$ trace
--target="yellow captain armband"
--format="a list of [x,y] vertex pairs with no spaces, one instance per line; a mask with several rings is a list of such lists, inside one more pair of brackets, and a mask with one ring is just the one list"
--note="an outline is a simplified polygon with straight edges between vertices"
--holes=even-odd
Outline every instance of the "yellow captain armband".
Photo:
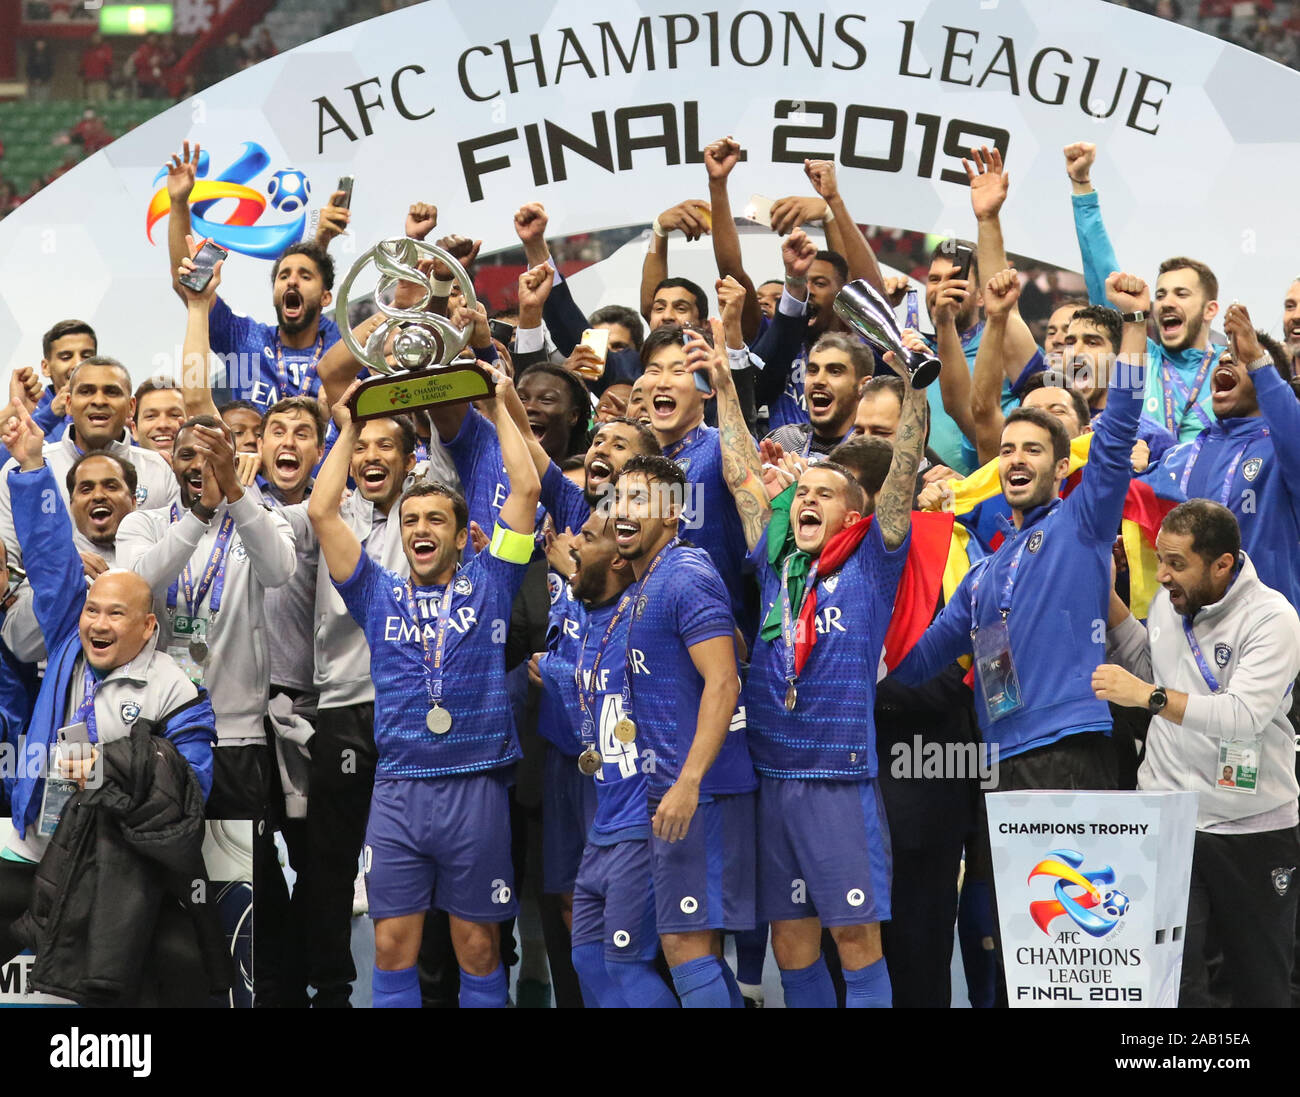
[[532,533],[525,534],[515,532],[497,523],[494,528],[489,550],[493,556],[511,563],[528,564],[532,557],[534,549],[534,537]]

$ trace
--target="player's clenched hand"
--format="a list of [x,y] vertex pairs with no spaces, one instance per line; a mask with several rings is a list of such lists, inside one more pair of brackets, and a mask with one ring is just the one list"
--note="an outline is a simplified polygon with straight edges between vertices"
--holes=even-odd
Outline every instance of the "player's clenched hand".
[[688,832],[690,823],[698,805],[698,786],[684,783],[680,781],[675,782],[662,799],[652,821],[652,830],[655,836],[670,843],[684,839]]

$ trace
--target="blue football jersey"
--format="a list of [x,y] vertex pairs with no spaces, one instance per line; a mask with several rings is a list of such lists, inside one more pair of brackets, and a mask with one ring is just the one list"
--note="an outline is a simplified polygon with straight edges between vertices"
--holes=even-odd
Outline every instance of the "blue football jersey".
[[[650,801],[657,801],[674,782],[694,740],[703,682],[689,654],[690,646],[721,636],[733,637],[735,624],[727,592],[707,553],[679,544],[664,550],[665,557],[637,591],[627,643],[628,676],[639,749],[648,775]],[[746,743],[743,708],[736,713],[723,747],[701,785],[702,794],[744,793],[757,787]]]
[[664,448],[664,454],[681,468],[687,479],[687,496],[679,529],[680,536],[707,552],[724,584],[732,613],[748,640],[752,637],[755,625],[752,609],[746,607],[743,572],[747,548],[744,533],[733,497],[723,475],[721,447],[718,429],[701,425],[679,440]]
[[567,530],[577,533],[591,515],[591,508],[582,489],[565,475],[553,461],[542,478],[540,500],[541,506],[551,518],[555,531],[560,534]]
[[548,614],[547,649],[539,661],[539,670],[543,684],[538,706],[537,732],[567,756],[576,759],[582,749],[579,733],[580,719],[576,685],[574,676],[583,611],[582,604],[574,598],[567,582],[553,570],[547,576],[550,604]]
[[[877,775],[874,714],[877,674],[897,588],[911,539],[890,553],[874,520],[859,546],[838,572],[817,576],[816,642],[797,682],[797,702],[793,713],[785,708],[788,682],[785,639],[757,639],[743,695],[750,731],[749,744],[755,767],[762,775],[781,778],[863,780]],[[767,563],[766,536],[753,551],[759,566],[764,616],[781,596],[781,572]]]
[[444,675],[441,704],[452,716],[452,728],[442,736],[431,733],[425,723],[430,706],[424,659],[424,643],[432,653],[438,633],[438,613],[445,586],[415,587],[416,624],[407,605],[407,580],[379,566],[364,551],[351,578],[335,584],[350,614],[363,630],[371,651],[371,673],[375,686],[375,732],[378,778],[422,778],[483,771],[512,764],[521,756],[506,688],[505,645],[513,603],[527,566],[500,559],[487,550],[479,554],[454,576],[443,660]]
[[[281,343],[276,325],[263,324],[235,311],[218,295],[210,312],[210,343],[212,351],[242,365],[242,371],[231,372],[229,366],[223,389],[231,399],[247,399],[264,411],[281,399],[298,395],[317,396],[322,385],[317,370],[320,359],[341,337],[334,321],[327,317],[320,318],[318,340],[309,347],[301,349],[286,347]],[[248,376],[248,365],[256,362],[256,376]]]
[[[445,444],[461,483],[470,519],[486,532],[490,532],[496,524],[500,510],[510,493],[510,486],[495,428],[486,418],[471,408],[467,413],[455,438]],[[541,544],[544,510],[539,506],[534,526],[536,540]],[[471,542],[465,549],[465,557],[473,555],[473,547]]]
[[805,382],[807,351],[806,345],[794,359],[791,364],[784,388],[780,395],[768,405],[769,419],[768,426],[769,432],[781,426],[804,424],[808,422],[806,403]]

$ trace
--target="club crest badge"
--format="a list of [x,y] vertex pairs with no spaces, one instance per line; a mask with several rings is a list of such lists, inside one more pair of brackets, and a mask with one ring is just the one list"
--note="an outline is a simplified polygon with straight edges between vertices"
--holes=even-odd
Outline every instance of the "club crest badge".
[[1044,531],[1038,530],[1033,533],[1030,538],[1027,545],[1027,551],[1031,554],[1036,554],[1040,549],[1044,539]]
[[1263,458],[1255,457],[1246,461],[1242,467],[1243,476],[1247,482],[1253,482],[1257,477],[1262,468]]
[[1232,650],[1230,646],[1224,643],[1216,643],[1214,650],[1215,662],[1221,668],[1226,667],[1232,655]]

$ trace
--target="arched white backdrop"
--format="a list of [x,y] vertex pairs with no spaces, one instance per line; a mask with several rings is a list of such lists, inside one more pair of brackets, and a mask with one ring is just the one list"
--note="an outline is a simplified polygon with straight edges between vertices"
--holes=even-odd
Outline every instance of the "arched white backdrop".
[[[138,378],[170,363],[182,336],[183,312],[167,284],[166,216],[145,233],[158,168],[188,138],[210,151],[209,180],[224,175],[244,153],[245,212],[267,205],[243,236],[262,234],[264,251],[322,204],[341,174],[356,175],[353,232],[333,247],[341,267],[380,237],[400,231],[406,204],[419,198],[439,205],[440,229],[482,237],[487,251],[512,245],[512,209],[532,198],[546,203],[555,235],[645,222],[676,199],[707,194],[699,149],[715,136],[733,133],[749,153],[733,174],[732,201],[738,214],[750,194],[806,193],[802,156],[835,157],[848,204],[859,221],[967,235],[973,226],[958,156],[975,141],[1004,145],[1013,189],[1002,220],[1009,249],[1079,269],[1062,147],[1072,140],[1094,140],[1102,150],[1093,177],[1121,264],[1152,278],[1160,258],[1180,252],[1208,261],[1220,276],[1222,299],[1247,302],[1260,325],[1279,330],[1283,291],[1297,274],[1295,215],[1300,146],[1286,119],[1300,96],[1300,74],[1203,34],[1096,0],[933,0],[902,5],[880,0],[760,10],[721,0],[702,12],[666,0],[508,0],[452,5],[439,0],[410,7],[332,34],[248,69],[155,117],[78,166],[0,223],[0,365],[35,364],[41,332],[57,319],[80,315],[98,328],[102,349],[123,359]],[[222,292],[235,308],[269,320],[269,259],[233,253]],[[287,168],[303,173],[312,186],[306,210],[286,213],[265,202],[270,177]],[[586,307],[629,296],[623,278],[583,295]],[[224,224],[237,209],[229,197],[204,210],[209,221]]]

